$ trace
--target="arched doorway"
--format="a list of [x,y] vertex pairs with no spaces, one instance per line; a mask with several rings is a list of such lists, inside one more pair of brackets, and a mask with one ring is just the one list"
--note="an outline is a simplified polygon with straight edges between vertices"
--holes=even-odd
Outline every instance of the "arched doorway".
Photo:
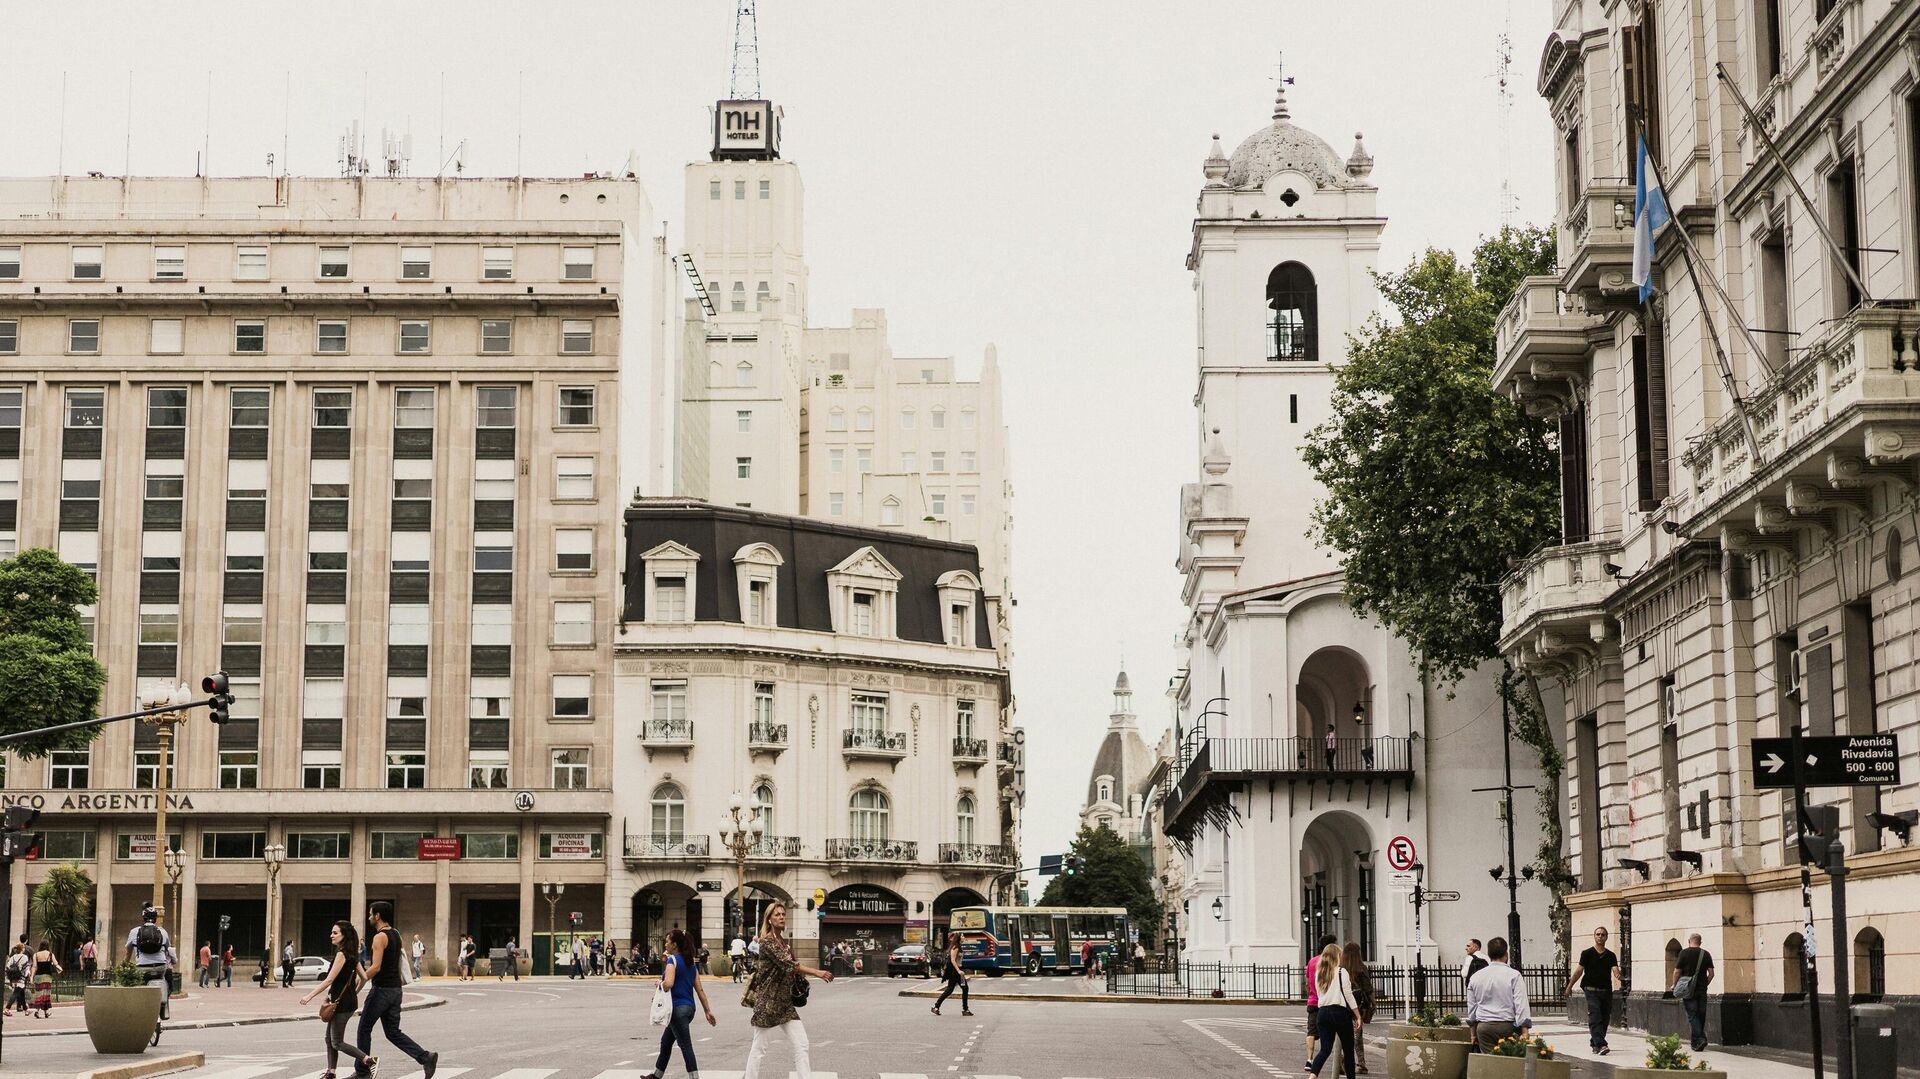
[[[1357,654],[1343,647],[1329,646],[1312,653],[1303,664],[1296,689],[1296,734],[1298,741],[1297,763],[1303,770],[1353,772],[1371,769],[1374,757],[1374,738],[1379,734],[1370,703],[1371,679],[1367,666]],[[1333,735],[1333,749],[1328,748],[1328,734]]]
[[1369,961],[1375,961],[1378,948],[1377,867],[1372,836],[1364,821],[1351,813],[1335,811],[1316,816],[1307,827],[1300,846],[1301,916],[1301,960],[1303,964],[1320,950],[1324,939],[1331,936],[1343,945],[1350,940],[1358,942]]
[[793,899],[786,891],[769,882],[759,881],[749,881],[745,887],[743,904],[745,917],[738,925],[744,929],[735,929],[750,940],[757,934],[766,912],[771,906],[780,905],[791,907]]
[[961,907],[986,905],[986,899],[972,888],[956,887],[945,891],[935,898],[932,908],[932,918],[929,936],[929,948],[937,952],[945,950],[951,911]]
[[872,884],[852,884],[830,891],[822,910],[820,932],[822,964],[837,974],[884,974],[887,953],[903,943],[907,904],[899,895],[881,886]]
[[634,941],[640,943],[647,956],[656,957],[660,954],[666,933],[675,928],[685,929],[696,948],[701,944],[702,900],[692,887],[681,881],[655,881],[637,890],[632,897],[631,915]]

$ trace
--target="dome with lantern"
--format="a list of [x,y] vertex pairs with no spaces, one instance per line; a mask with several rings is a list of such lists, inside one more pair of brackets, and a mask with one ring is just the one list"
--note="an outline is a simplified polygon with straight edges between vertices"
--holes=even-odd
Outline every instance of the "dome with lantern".
[[1283,84],[1275,96],[1271,123],[1244,139],[1228,158],[1223,156],[1217,140],[1207,171],[1209,178],[1234,189],[1258,188],[1274,175],[1290,171],[1304,176],[1321,189],[1362,186],[1372,169],[1373,159],[1365,149],[1358,132],[1353,152],[1344,162],[1330,144],[1316,134],[1292,122]]

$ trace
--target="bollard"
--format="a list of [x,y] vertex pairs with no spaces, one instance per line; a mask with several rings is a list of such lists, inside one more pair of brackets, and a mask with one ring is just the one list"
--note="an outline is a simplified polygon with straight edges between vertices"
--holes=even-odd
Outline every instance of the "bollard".
[[1897,1038],[1895,1032],[1895,1010],[1890,1006],[1879,1004],[1858,1004],[1851,1007],[1851,1021],[1853,1025],[1854,1079],[1895,1079],[1897,1063]]
[[1528,1042],[1525,1053],[1524,1075],[1526,1079],[1536,1079],[1537,1069],[1538,1048],[1537,1044],[1533,1039],[1530,1031],[1523,1028],[1523,1032],[1528,1036]]

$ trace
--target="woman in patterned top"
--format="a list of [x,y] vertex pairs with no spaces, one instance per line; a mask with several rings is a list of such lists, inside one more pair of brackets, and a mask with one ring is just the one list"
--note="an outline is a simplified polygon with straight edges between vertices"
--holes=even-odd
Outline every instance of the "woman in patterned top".
[[751,1020],[754,1029],[744,1079],[759,1079],[769,1033],[784,1029],[793,1049],[795,1073],[799,1079],[810,1079],[809,1041],[792,1001],[794,985],[808,975],[831,983],[833,973],[799,965],[784,934],[787,924],[787,914],[784,904],[772,903],[763,917],[760,934],[756,941],[758,952],[755,972],[741,1003],[753,1009]]

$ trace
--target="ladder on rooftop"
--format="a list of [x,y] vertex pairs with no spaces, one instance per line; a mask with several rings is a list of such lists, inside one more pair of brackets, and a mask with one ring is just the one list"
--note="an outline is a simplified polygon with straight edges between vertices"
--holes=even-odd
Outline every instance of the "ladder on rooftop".
[[710,317],[717,316],[717,310],[690,253],[684,253],[675,257],[675,261],[680,263],[690,280],[694,294],[698,297],[704,311]]

